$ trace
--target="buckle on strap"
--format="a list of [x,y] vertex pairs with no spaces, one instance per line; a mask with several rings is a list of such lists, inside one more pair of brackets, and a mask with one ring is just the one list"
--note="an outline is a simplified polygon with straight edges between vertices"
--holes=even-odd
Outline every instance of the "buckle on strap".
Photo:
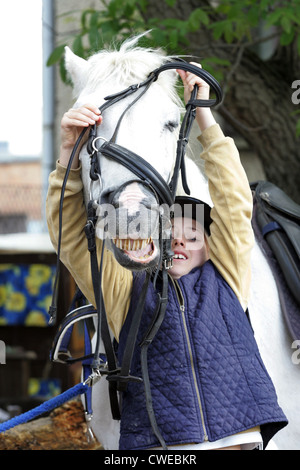
[[84,384],[89,386],[90,387],[94,386],[101,378],[102,376],[101,371],[98,369],[94,369],[87,379],[85,380]]
[[173,257],[169,257],[171,258],[168,258],[163,261],[164,265],[164,269],[168,270],[172,268],[173,266]]

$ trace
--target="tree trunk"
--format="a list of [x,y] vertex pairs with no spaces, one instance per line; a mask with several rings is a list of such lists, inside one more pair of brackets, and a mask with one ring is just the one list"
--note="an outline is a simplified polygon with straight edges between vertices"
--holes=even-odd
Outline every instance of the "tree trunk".
[[[300,154],[299,141],[296,136],[296,124],[298,117],[292,114],[297,108],[292,102],[291,97],[293,91],[291,87],[293,80],[300,79],[297,75],[299,71],[299,57],[295,60],[295,45],[278,48],[275,55],[267,61],[263,61],[252,51],[235,44],[227,44],[221,41],[216,42],[211,36],[211,32],[202,25],[199,31],[190,35],[190,46],[186,53],[194,55],[200,62],[202,57],[216,56],[220,58],[229,60],[232,66],[226,73],[225,80],[221,85],[226,94],[223,103],[217,110],[237,132],[241,134],[261,159],[267,179],[276,184],[293,198],[296,202],[300,203],[300,187],[299,183],[300,169]],[[147,17],[186,19],[195,8],[209,5],[209,0],[178,0],[174,8],[166,7],[166,3],[159,0],[148,0]]]
[[102,447],[95,438],[88,440],[87,428],[82,405],[80,400],[73,400],[68,402],[56,409],[47,417],[43,417],[24,424],[21,424],[5,432],[0,434],[0,450],[102,450]]
[[248,51],[244,55],[239,66],[232,75],[230,87],[226,95],[224,103],[219,110],[220,114],[243,136],[259,156],[263,165],[267,178],[289,194],[291,198],[300,203],[300,189],[299,185],[300,167],[300,150],[296,136],[296,117],[291,115],[296,109],[291,100],[291,83],[287,83],[268,63],[262,61]]

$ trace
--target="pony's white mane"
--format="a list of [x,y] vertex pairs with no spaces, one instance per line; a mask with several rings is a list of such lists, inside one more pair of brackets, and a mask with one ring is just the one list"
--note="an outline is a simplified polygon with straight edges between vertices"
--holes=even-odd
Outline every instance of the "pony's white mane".
[[[115,46],[99,52],[91,56],[86,62],[87,70],[78,84],[73,81],[74,89],[74,93],[77,98],[83,90],[85,94],[93,93],[98,88],[100,83],[110,82],[117,88],[122,89],[134,84],[142,82],[151,72],[163,64],[172,60],[172,57],[167,55],[162,49],[157,49],[138,47],[137,43],[144,34],[142,34],[129,39],[122,43],[119,49]],[[177,76],[176,71],[172,70],[163,72],[158,79],[159,84],[173,101],[180,107],[182,107],[182,103],[176,90],[176,82]],[[82,62],[83,67],[85,67],[83,60]]]

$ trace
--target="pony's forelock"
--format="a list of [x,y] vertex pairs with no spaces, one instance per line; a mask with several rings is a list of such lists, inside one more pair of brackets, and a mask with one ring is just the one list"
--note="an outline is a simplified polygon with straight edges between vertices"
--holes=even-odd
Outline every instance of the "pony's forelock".
[[[172,60],[171,56],[166,55],[163,49],[157,49],[141,47],[137,45],[140,39],[144,34],[128,39],[122,43],[120,47],[113,46],[109,49],[103,50],[93,55],[88,59],[89,69],[88,79],[84,89],[85,94],[92,93],[103,83],[108,82],[118,87],[125,88],[136,83],[142,82],[149,74],[153,70],[165,63]],[[159,83],[174,102],[181,106],[181,102],[176,91],[176,75],[173,70],[165,72],[159,75]]]

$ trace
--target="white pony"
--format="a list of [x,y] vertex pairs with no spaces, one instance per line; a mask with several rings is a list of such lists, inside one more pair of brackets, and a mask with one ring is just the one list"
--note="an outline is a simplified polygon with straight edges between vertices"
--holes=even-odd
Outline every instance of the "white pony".
[[[253,252],[252,268],[253,274],[251,298],[249,308],[251,321],[262,357],[276,388],[280,404],[289,419],[289,425],[277,434],[269,446],[284,450],[300,449],[300,416],[299,395],[300,373],[299,361],[292,361],[293,354],[292,341],[287,332],[282,315],[277,290],[272,273],[261,249],[256,242]],[[118,143],[140,155],[154,166],[167,182],[173,167],[180,115],[180,106],[175,87],[176,75],[174,71],[163,72],[142,98],[132,107],[122,122],[118,136]],[[86,61],[78,57],[66,47],[66,67],[73,83],[77,106],[90,102],[100,106],[103,102],[105,96],[121,91],[130,85],[142,82],[150,72],[168,60],[161,51],[151,51],[136,47],[137,38],[124,43],[119,50],[110,52],[104,51],[96,54]],[[107,389],[107,381],[103,377],[93,388],[93,411],[92,428],[97,438],[103,445],[105,449],[118,449],[119,423],[112,420]],[[116,163],[104,158],[101,164],[102,191],[108,196],[133,175],[128,170]],[[192,195],[211,204],[207,183],[201,169],[193,161],[188,159],[188,181]],[[101,137],[109,139],[113,133],[119,116],[133,98],[129,97],[105,111],[103,123],[100,127]],[[90,160],[84,146],[81,153],[83,179],[87,198],[91,196],[96,199],[101,188],[90,188],[89,172]],[[153,260],[153,266],[157,261],[157,250],[154,239],[142,245],[142,258]],[[154,198],[144,186],[138,187],[136,183],[131,183],[129,193],[136,194],[141,191],[144,197]],[[111,241],[110,247],[119,257],[118,261],[122,264],[122,244],[117,246]],[[133,257],[128,267],[135,270],[137,264],[145,269],[148,265]],[[157,203],[150,199],[152,204]]]

